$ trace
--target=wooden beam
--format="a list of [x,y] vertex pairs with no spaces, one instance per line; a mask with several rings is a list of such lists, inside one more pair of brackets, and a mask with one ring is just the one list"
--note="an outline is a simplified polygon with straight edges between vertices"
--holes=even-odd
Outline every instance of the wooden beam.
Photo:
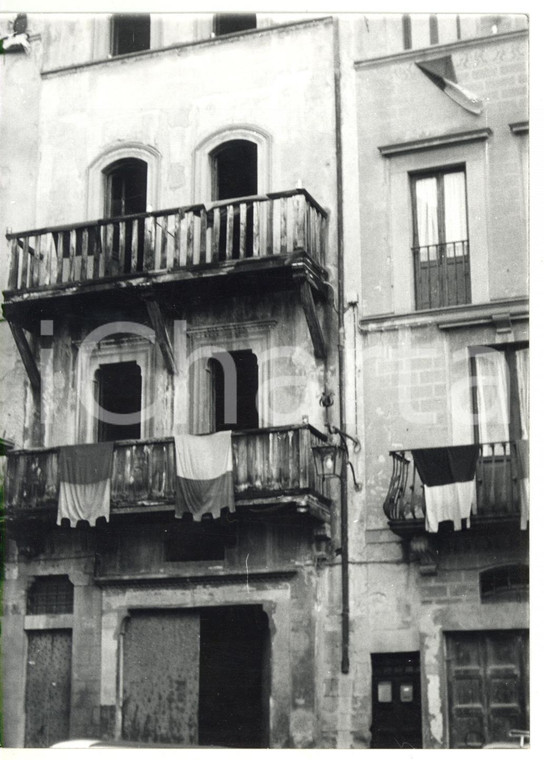
[[41,380],[40,373],[23,328],[19,325],[13,322],[9,321],[9,325],[14,339],[32,387],[35,391],[39,391],[41,387]]
[[314,299],[312,289],[307,280],[304,280],[300,286],[300,291],[303,308],[310,333],[314,350],[315,357],[319,359],[326,359],[326,344],[317,313]]
[[157,301],[154,297],[144,297],[146,308],[159,344],[167,370],[172,375],[177,374],[177,369],[172,346],[166,327],[162,311]]

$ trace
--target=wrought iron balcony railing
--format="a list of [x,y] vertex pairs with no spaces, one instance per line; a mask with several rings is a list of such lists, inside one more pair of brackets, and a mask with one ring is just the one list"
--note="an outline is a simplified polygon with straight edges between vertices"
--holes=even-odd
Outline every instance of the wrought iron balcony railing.
[[[520,517],[522,508],[522,480],[517,451],[518,441],[480,444],[476,470],[476,485],[477,517],[491,520],[497,518]],[[383,507],[388,520],[394,521],[424,520],[426,515],[424,488],[414,463],[410,450],[390,451],[392,462],[392,473],[388,491]]]
[[[233,432],[233,470],[236,505],[295,504],[299,511],[308,511],[321,520],[329,520],[329,500],[322,490],[322,483],[315,473],[311,447],[326,440],[326,436],[308,424]],[[173,509],[175,496],[175,454],[173,437],[147,440],[117,441],[114,446],[111,492],[111,514],[131,513]],[[5,510],[8,518],[35,516],[57,506],[59,487],[58,467],[59,451],[57,447],[31,450],[14,450],[8,453],[5,499]]]
[[463,240],[417,247],[413,248],[416,306],[418,310],[459,305],[470,303],[471,295],[469,245],[469,240]]
[[37,289],[54,289],[60,286],[86,283],[111,278],[120,278],[148,274],[167,273],[246,260],[255,260],[303,252],[322,268],[325,262],[327,213],[304,188],[213,203],[210,207],[196,205],[76,224],[7,234],[11,243],[11,252],[8,294]]

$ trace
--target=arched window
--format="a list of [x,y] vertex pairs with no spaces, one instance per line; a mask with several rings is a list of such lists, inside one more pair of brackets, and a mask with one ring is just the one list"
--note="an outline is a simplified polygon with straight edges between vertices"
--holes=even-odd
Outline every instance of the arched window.
[[242,197],[256,193],[264,194],[270,191],[271,177],[271,136],[260,128],[252,125],[240,125],[221,130],[207,137],[196,147],[194,155],[194,185],[193,202],[198,203],[235,197]]
[[146,207],[160,208],[160,170],[161,154],[156,148],[136,141],[115,141],[103,149],[90,164],[88,170],[87,218],[92,219],[113,215],[116,211],[126,215],[146,211]]
[[248,140],[236,139],[221,143],[211,154],[213,182],[213,200],[220,200],[243,197],[256,194],[258,186],[258,149],[256,144]]
[[106,184],[104,193],[105,205],[104,213],[106,217],[124,216],[137,213],[145,212],[147,203],[147,162],[137,158],[124,158],[110,165],[103,170]]

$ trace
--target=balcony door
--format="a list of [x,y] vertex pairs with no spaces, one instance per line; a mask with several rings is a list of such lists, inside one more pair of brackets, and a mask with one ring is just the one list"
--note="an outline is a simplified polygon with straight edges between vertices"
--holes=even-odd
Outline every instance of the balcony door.
[[[147,206],[147,163],[141,159],[131,158],[126,158],[118,161],[106,168],[104,172],[105,178],[105,204],[104,213],[106,218],[132,216],[130,215],[145,213]],[[144,239],[145,230],[143,218],[136,220],[129,220],[114,224],[111,245],[111,253],[112,259],[118,259],[121,271],[128,272],[133,270],[140,271],[143,267]],[[136,258],[136,267],[132,265],[132,258]]]
[[[212,177],[213,199],[217,201],[242,198],[258,194],[258,189],[258,149],[256,143],[247,140],[237,139],[223,143],[215,149],[212,155]],[[251,256],[253,251],[254,209],[251,203],[241,212],[240,203],[233,203],[232,234],[228,233],[227,225],[228,215],[227,206],[221,210],[219,241],[219,259],[227,259]]]
[[130,362],[112,363],[101,365],[96,372],[97,397],[101,412],[101,417],[98,421],[97,439],[101,442],[128,439],[139,439],[141,435],[142,383],[141,369],[135,360]]
[[212,426],[215,431],[230,430],[243,430],[254,429],[259,426],[259,417],[257,407],[258,379],[258,363],[256,355],[250,350],[238,350],[219,354],[209,360],[209,368],[211,373],[212,393]]
[[422,175],[413,175],[412,181],[413,249],[416,309],[437,308],[470,303],[471,297],[465,168],[449,168]]

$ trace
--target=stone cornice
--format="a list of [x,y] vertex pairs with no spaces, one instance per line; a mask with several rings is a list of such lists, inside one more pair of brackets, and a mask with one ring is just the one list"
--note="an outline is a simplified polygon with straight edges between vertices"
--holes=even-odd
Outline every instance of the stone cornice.
[[359,330],[364,334],[368,333],[390,331],[405,327],[417,328],[435,324],[438,329],[446,330],[484,325],[496,325],[506,320],[515,321],[529,320],[529,305],[527,296],[497,301],[436,309],[416,311],[400,314],[387,314],[365,317],[359,320]]
[[436,136],[427,137],[416,140],[390,144],[385,146],[379,146],[378,149],[381,155],[388,158],[408,153],[464,143],[486,141],[492,134],[492,129],[488,127],[479,128],[479,129],[457,132],[452,132]]
[[474,47],[518,39],[526,39],[528,36],[528,30],[516,30],[516,31],[482,37],[477,37],[445,44],[407,50],[387,55],[354,62],[354,68],[357,69],[378,67],[382,65],[405,61],[414,61],[418,59],[423,60],[436,57],[468,48]]

